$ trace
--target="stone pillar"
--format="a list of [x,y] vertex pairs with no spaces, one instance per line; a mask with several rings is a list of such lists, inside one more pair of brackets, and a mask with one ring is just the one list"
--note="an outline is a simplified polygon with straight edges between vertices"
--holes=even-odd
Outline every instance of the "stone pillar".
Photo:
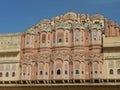
[[[62,65],[63,63],[62,68],[62,72],[61,70],[62,74],[61,72],[62,76],[62,79],[65,79],[64,74],[64,67],[65,69],[64,65],[64,61],[62,61]],[[63,80],[63,82],[64,82],[64,81]]]
[[46,78],[46,74],[45,76],[46,70],[45,72],[46,68],[45,70],[46,66],[46,63],[44,63],[44,67],[43,74],[43,78],[45,81]]
[[92,79],[94,79],[94,63],[92,61]]
[[[100,67],[100,61],[98,64],[98,74],[97,72],[99,79],[101,79],[101,77],[100,70],[101,72]],[[100,82],[100,80],[98,81]]]

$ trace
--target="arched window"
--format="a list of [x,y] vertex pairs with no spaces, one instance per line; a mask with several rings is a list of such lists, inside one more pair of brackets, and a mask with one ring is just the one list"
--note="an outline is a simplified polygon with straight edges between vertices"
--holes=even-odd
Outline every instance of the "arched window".
[[42,43],[45,43],[46,41],[46,34],[42,34]]
[[38,75],[38,72],[36,72],[36,75]]
[[114,74],[114,73],[113,69],[110,69],[109,72],[109,74]]
[[117,74],[120,74],[120,69],[118,69],[117,72]]
[[81,74],[84,74],[84,71],[81,71]]
[[75,32],[74,36],[75,34],[75,41],[79,41],[80,39],[80,32]]
[[54,73],[52,69],[51,74],[52,76]]
[[40,75],[44,74],[43,73],[43,71],[40,71]]
[[64,32],[62,31],[58,32],[57,33],[57,39],[58,41],[56,42],[60,43],[63,42],[64,38],[63,40],[64,34]]
[[7,71],[6,73],[6,77],[9,77],[9,73]]
[[76,70],[76,74],[79,74],[79,70]]
[[24,75],[26,75],[25,71],[23,74]]
[[0,77],[2,77],[2,72],[0,72]]
[[15,77],[15,72],[12,72],[12,77]]
[[99,72],[95,71],[95,75],[96,74]]
[[59,37],[58,42],[61,43],[62,41],[61,37],[60,39]]
[[68,72],[69,71],[65,70],[65,74],[68,74]]
[[46,73],[45,71],[45,75],[48,75],[47,71]]
[[61,73],[60,69],[57,70],[57,75],[60,75]]

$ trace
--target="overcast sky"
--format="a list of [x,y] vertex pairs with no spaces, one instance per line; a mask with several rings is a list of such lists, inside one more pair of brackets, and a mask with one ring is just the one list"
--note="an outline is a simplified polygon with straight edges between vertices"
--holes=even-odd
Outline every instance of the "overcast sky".
[[29,27],[36,24],[40,21],[44,19],[50,19],[53,17],[63,15],[68,12],[71,11],[73,12],[83,14],[81,13],[93,15],[97,13],[102,15],[108,19],[111,19],[120,25],[120,0],[0,0],[0,34],[6,33],[10,33],[23,32]]

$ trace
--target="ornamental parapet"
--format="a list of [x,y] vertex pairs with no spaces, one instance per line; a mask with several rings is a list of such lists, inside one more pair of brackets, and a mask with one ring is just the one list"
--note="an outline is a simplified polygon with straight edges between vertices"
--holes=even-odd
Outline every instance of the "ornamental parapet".
[[105,18],[103,16],[98,14],[91,16],[83,14],[79,15],[81,14],[77,14],[73,12],[69,12],[64,15],[59,16],[55,17],[50,20],[46,20],[46,19],[42,21],[34,26],[31,27],[26,30],[26,33],[37,34],[38,32],[47,31],[45,32],[56,30],[60,28],[66,29],[69,30],[73,30],[77,28],[80,29],[90,31],[88,30],[96,29],[104,31],[104,27],[105,25],[104,26]]

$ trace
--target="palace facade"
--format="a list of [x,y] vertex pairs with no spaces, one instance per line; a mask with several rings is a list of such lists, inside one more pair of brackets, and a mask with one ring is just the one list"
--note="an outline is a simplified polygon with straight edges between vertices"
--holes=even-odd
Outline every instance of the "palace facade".
[[120,40],[119,42],[120,36],[120,29],[118,25],[111,20],[107,20],[104,16],[97,14],[96,14],[92,16],[84,14],[78,14],[71,12],[69,12],[64,15],[58,16],[57,16],[51,19],[52,20],[45,19],[34,26],[31,27],[26,30],[26,32],[19,34],[15,34],[9,35],[5,34],[0,36],[0,72],[0,81],[3,82],[11,81],[9,82],[15,81],[19,83],[82,83],[82,82],[86,83],[111,82],[119,82],[120,78]]

